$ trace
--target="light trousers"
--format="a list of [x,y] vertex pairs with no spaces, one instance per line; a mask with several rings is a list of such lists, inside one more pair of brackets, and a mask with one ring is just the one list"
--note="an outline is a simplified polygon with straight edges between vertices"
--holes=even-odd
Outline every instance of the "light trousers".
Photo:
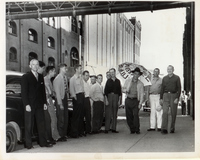
[[152,129],[156,129],[156,127],[160,129],[161,129],[162,121],[162,117],[163,112],[162,108],[161,111],[157,111],[156,108],[156,107],[160,105],[159,103],[160,95],[158,94],[156,95],[150,94],[149,98],[150,102],[151,111],[150,116],[150,128]]

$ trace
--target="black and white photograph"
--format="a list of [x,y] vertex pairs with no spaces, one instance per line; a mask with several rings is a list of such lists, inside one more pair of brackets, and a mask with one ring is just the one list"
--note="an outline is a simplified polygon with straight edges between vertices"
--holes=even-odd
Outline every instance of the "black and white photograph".
[[1,1],[2,52],[1,57],[1,91],[0,95],[2,103],[1,111],[0,140],[1,144],[0,159],[10,160],[15,159],[119,159],[200,159],[198,138],[199,132],[199,113],[198,100],[199,86],[198,82],[199,72],[199,57],[198,53],[199,45],[199,2],[194,1],[66,1]]

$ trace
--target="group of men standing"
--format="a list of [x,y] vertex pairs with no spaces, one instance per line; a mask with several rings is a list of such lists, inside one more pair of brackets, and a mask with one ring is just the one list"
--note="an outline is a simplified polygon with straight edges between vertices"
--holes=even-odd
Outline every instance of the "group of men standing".
[[[122,88],[120,80],[116,78],[116,70],[112,67],[106,74],[107,80],[104,88],[102,85],[103,77],[101,74],[94,76],[90,76],[89,72],[86,70],[82,72],[82,65],[76,65],[74,67],[75,73],[68,83],[67,72],[67,64],[60,64],[59,69],[59,73],[52,82],[51,78],[55,75],[55,67],[48,66],[46,69],[47,74],[45,78],[39,73],[39,61],[35,59],[30,61],[30,67],[31,71],[22,76],[22,99],[25,109],[25,146],[29,149],[33,148],[31,137],[34,119],[35,116],[39,139],[39,145],[42,147],[52,147],[56,141],[67,141],[67,135],[68,135],[72,138],[77,138],[91,134],[96,134],[102,132],[108,134],[110,130],[113,133],[120,133],[117,129],[117,121],[118,107],[120,106],[122,99],[122,92],[126,94],[125,104],[127,123],[130,129],[130,134],[140,134],[139,111],[144,100],[144,85],[138,78],[143,74],[138,67],[132,71],[133,78],[127,80]],[[150,131],[155,130],[157,125],[157,129],[163,133],[167,133],[168,114],[169,106],[171,109],[172,120],[171,127],[171,133],[174,133],[178,99],[180,95],[180,78],[173,73],[174,69],[173,66],[168,66],[168,75],[161,80],[159,77],[159,69],[155,68],[152,80],[152,85],[149,91],[150,95],[149,96],[151,108],[150,129],[147,130]],[[68,98],[72,97],[73,107],[73,112],[71,120],[71,126],[69,134],[68,133],[68,123],[69,118],[68,113]],[[105,112],[105,129],[103,132],[101,129],[104,116]],[[55,98],[55,104],[56,112],[52,108],[52,99]],[[160,105],[164,106],[158,111],[157,107]],[[47,131],[52,132],[47,136]],[[91,78],[91,84],[87,81]],[[48,129],[50,125],[52,129]]]

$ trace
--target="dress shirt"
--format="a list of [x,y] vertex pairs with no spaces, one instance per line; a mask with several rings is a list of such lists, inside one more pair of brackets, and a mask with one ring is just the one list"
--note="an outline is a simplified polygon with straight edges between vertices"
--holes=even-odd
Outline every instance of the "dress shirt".
[[89,83],[87,82],[84,81],[86,80],[83,80],[84,86],[85,97],[89,97],[90,95],[90,89],[91,87]]
[[150,87],[150,92],[148,93],[153,94],[160,94],[162,82],[162,79],[159,77],[153,77],[151,81],[152,85]]
[[83,79],[82,78],[80,75],[78,76],[75,74],[70,80],[70,91],[71,97],[75,97],[77,95],[75,94],[81,93],[85,92],[84,91]]
[[92,85],[90,92],[90,96],[93,101],[100,101],[104,102],[103,87],[104,86],[100,85],[97,81],[94,85]]
[[176,96],[176,98],[179,98],[181,93],[181,85],[179,76],[178,76],[174,74],[173,73],[172,77],[169,77],[169,75],[165,76],[162,81],[161,91],[160,98],[161,99],[163,99],[163,94],[167,92],[174,93],[178,94]]
[[[142,104],[144,100],[144,85],[139,79],[137,82],[137,98],[140,102],[138,103]],[[130,92],[130,88],[132,83],[132,78],[130,78],[126,80],[122,89],[123,92],[127,94]]]
[[120,97],[122,95],[121,84],[119,79],[115,78],[115,80],[114,80],[111,78],[107,80],[104,92],[107,97],[109,96],[107,95],[111,93],[118,94]]
[[31,70],[31,71],[37,80],[38,80],[38,73],[36,72]]

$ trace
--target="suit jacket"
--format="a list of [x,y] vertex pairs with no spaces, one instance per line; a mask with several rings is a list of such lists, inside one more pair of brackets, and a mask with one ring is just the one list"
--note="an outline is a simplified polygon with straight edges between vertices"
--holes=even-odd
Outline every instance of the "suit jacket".
[[[137,86],[137,98],[140,102],[142,104],[144,100],[144,87],[143,83],[139,80],[138,79]],[[132,78],[130,78],[126,80],[123,87],[122,88],[122,92],[127,93],[130,91],[131,84],[132,80]]]
[[65,86],[63,76],[60,74],[58,74],[54,80],[53,82],[53,86],[56,94],[56,97],[58,105],[61,105],[62,103],[62,99],[64,99],[65,93]]
[[22,99],[24,106],[29,105],[31,106],[31,110],[33,108],[43,108],[44,104],[46,104],[46,97],[44,81],[43,75],[42,75],[38,73],[38,81],[32,72],[30,71],[22,76],[21,91]]

